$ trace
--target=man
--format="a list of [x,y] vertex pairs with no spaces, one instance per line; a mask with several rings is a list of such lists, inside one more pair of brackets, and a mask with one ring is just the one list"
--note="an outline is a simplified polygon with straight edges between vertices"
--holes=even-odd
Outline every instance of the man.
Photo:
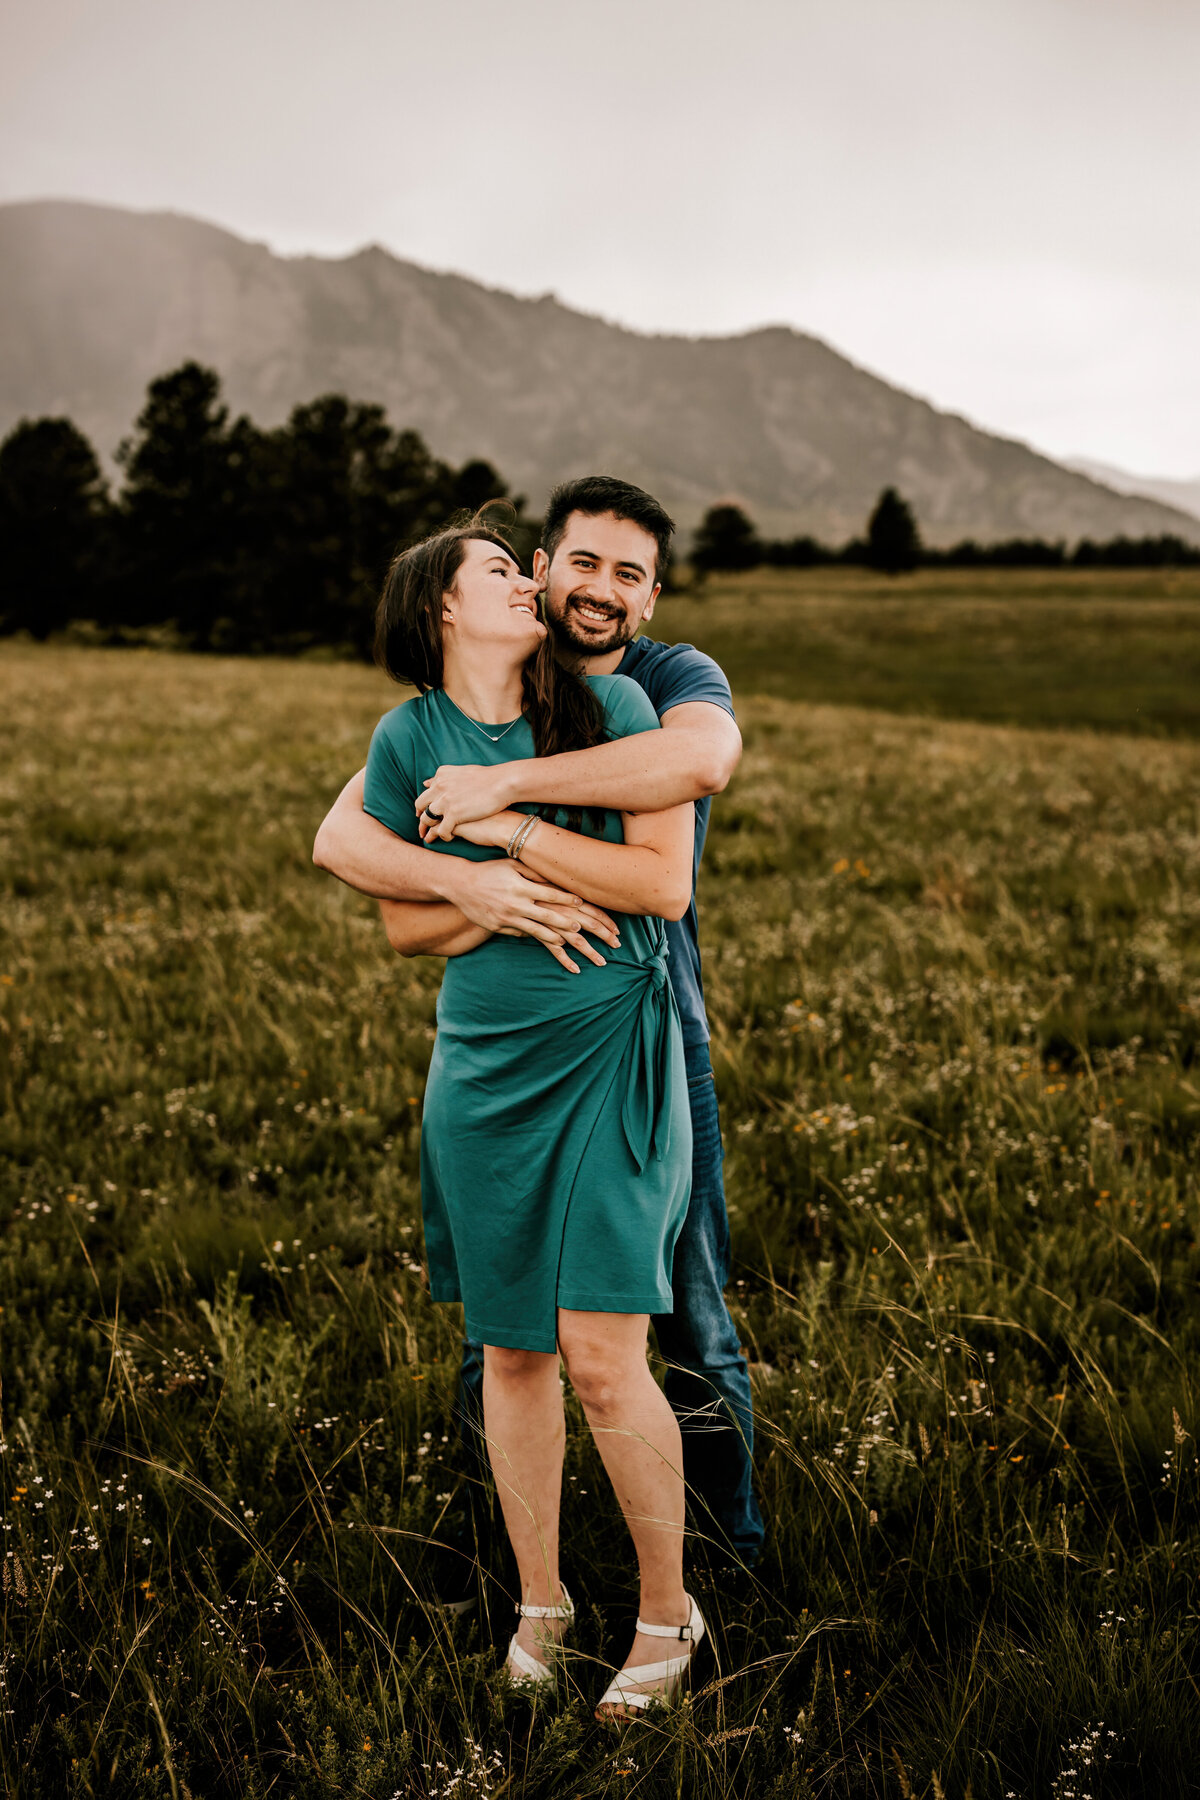
[[[722,1178],[722,1152],[701,980],[695,890],[712,795],[724,789],[742,753],[727,680],[715,661],[688,645],[668,646],[635,635],[653,615],[675,528],[653,497],[623,481],[597,475],[562,485],[552,494],[532,572],[545,591],[545,617],[559,654],[589,675],[620,673],[640,683],[655,707],[663,729],[563,755],[484,766],[442,767],[418,802],[426,842],[452,837],[455,827],[524,801],[648,813],[694,800],[696,816],[692,905],[682,921],[667,924],[670,973],[682,1020],[694,1133],[693,1193],[674,1257],[672,1314],[653,1318],[658,1347],[667,1365],[665,1393],[681,1424],[685,1476],[700,1534],[749,1568],[759,1556],[764,1529],[752,1486],[753,1421],[748,1371],[723,1294],[729,1271],[729,1237]],[[482,927],[534,936],[571,969],[570,946],[581,947],[578,899],[531,878],[516,863],[431,855],[397,837],[362,810],[362,771],[346,786],[318,832],[313,860],[364,894],[428,907],[441,927],[455,915]],[[464,1411],[481,1422],[482,1346],[466,1343],[462,1371]]]

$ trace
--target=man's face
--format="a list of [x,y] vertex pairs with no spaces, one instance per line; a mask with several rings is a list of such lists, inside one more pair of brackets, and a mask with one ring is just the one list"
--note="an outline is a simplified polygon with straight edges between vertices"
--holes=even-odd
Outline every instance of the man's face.
[[559,647],[586,658],[600,657],[619,649],[633,639],[640,625],[651,618],[659,589],[655,579],[656,539],[638,524],[607,513],[591,515],[571,513],[551,563],[540,548],[534,555],[533,578],[545,585],[545,619]]

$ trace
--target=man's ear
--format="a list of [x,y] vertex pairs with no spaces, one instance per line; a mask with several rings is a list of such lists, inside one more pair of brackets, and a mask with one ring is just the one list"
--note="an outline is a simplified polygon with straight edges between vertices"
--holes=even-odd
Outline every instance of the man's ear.
[[661,586],[656,583],[645,605],[642,615],[642,622],[648,622],[653,616],[656,601],[661,591]]
[[543,548],[539,547],[534,552],[532,567],[532,577],[540,586],[544,586],[547,578],[549,567],[549,559]]

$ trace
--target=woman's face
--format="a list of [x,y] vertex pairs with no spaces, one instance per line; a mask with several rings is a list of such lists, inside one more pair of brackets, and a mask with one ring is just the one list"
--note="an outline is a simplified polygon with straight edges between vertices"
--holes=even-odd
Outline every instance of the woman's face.
[[538,609],[538,584],[523,575],[513,558],[499,546],[485,540],[473,539],[466,541],[463,559],[451,588],[443,596],[443,638],[446,645],[477,646],[488,645],[521,653],[521,659],[531,653],[546,633]]

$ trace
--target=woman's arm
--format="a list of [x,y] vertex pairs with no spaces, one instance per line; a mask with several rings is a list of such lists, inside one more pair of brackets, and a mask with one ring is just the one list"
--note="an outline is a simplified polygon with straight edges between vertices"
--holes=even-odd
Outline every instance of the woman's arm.
[[[595,905],[616,911],[679,920],[686,913],[692,894],[695,818],[693,804],[687,803],[661,812],[623,815],[625,842],[616,844],[586,837],[539,820],[524,841],[520,862],[543,878],[588,895]],[[504,811],[458,828],[455,836],[505,849],[514,831],[528,816],[515,811]]]

